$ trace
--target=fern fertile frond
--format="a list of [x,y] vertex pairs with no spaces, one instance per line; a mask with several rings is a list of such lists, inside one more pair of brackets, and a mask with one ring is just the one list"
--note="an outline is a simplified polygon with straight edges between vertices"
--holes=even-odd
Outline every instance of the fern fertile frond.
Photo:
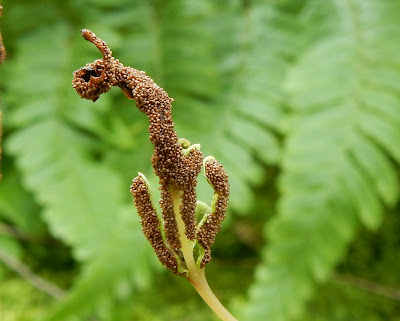
[[395,163],[400,163],[399,154],[400,129],[398,125],[400,102],[398,91],[393,85],[400,75],[396,60],[391,54],[394,46],[391,36],[394,30],[400,31],[399,15],[400,5],[392,1],[357,0],[351,1],[309,1],[302,18],[307,32],[303,34],[305,46],[287,79],[286,88],[290,97],[291,119],[286,131],[286,140],[280,186],[282,197],[279,202],[279,212],[266,229],[270,242],[263,256],[263,264],[257,269],[256,282],[250,292],[250,302],[247,312],[248,320],[288,320],[301,312],[305,300],[311,297],[315,283],[326,281],[358,227],[357,220],[370,229],[376,229],[381,223],[385,205],[390,206],[399,200],[399,182],[396,171]]

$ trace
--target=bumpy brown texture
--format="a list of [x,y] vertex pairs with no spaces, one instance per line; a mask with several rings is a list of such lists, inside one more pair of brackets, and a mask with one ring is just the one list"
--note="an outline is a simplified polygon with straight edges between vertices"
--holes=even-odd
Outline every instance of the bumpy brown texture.
[[164,224],[164,229],[167,243],[174,252],[178,255],[181,247],[181,243],[178,236],[179,235],[177,223],[175,217],[174,206],[174,202],[171,193],[169,184],[161,184],[161,196],[160,203],[162,212],[162,216]]
[[196,179],[201,169],[203,158],[202,153],[197,149],[193,149],[190,153],[188,159],[192,160],[191,161],[191,165],[189,170],[188,168],[188,174],[187,183],[183,191],[181,198],[181,202],[180,211],[182,219],[185,223],[185,230],[187,237],[191,240],[195,240],[196,228],[196,222],[195,213],[197,200],[196,197],[196,189],[197,183]]
[[144,71],[140,71],[130,67],[126,67],[113,57],[111,52],[105,43],[88,30],[84,29],[82,33],[85,39],[95,44],[103,54],[103,59],[99,59],[74,72],[73,86],[81,97],[89,100],[96,101],[102,93],[106,92],[113,86],[119,86],[127,97],[134,99],[139,110],[146,114],[150,122],[149,129],[150,137],[155,149],[152,158],[153,167],[162,184],[174,185],[182,190],[191,185],[199,173],[201,165],[201,158],[198,151],[191,153],[188,157],[182,154],[182,148],[178,141],[171,115],[171,99],[166,92],[153,81]]
[[217,199],[215,200],[213,213],[209,214],[207,220],[202,224],[197,233],[197,239],[206,252],[200,266],[203,267],[211,260],[211,247],[214,242],[216,235],[221,230],[221,224],[224,219],[227,208],[230,186],[229,188],[228,176],[223,167],[214,159],[205,162],[205,173],[207,178],[213,187],[216,194]]
[[[141,220],[144,232],[161,262],[176,273],[177,269],[176,257],[182,260],[181,245],[174,209],[174,203],[172,191],[182,191],[180,213],[185,226],[185,234],[189,240],[195,240],[197,235],[201,236],[200,244],[206,248],[206,257],[204,262],[208,262],[210,258],[210,249],[223,216],[222,210],[226,210],[227,195],[226,190],[220,195],[221,204],[216,206],[217,211],[211,214],[204,227],[197,234],[195,217],[196,201],[196,179],[202,166],[203,156],[199,149],[193,147],[189,153],[183,153],[183,148],[188,148],[190,144],[186,141],[179,141],[174,126],[171,113],[171,103],[173,99],[144,72],[124,65],[114,58],[111,51],[106,44],[89,30],[83,29],[82,36],[87,40],[95,44],[104,57],[88,64],[75,72],[72,84],[75,89],[82,98],[96,101],[102,93],[106,92],[114,86],[119,86],[127,97],[136,101],[136,106],[149,118],[149,137],[154,146],[154,152],[151,159],[155,173],[159,178],[161,194],[161,206],[166,245],[163,242],[160,231],[160,223],[149,198],[149,192],[145,183],[140,176],[134,179],[131,188]],[[210,173],[209,181],[217,187],[217,192],[222,189],[218,180],[218,172],[222,168],[219,164],[216,169],[206,169],[206,173]],[[186,262],[180,261],[183,268]],[[229,184],[227,190],[229,192]]]
[[[2,37],[0,32],[0,63],[4,61],[6,54],[6,53],[5,46],[4,48]],[[2,10],[3,8],[0,4],[0,18],[2,15]]]
[[152,246],[160,262],[166,267],[178,274],[177,269],[178,262],[172,252],[164,244],[160,228],[161,228],[161,224],[159,220],[155,209],[152,204],[146,184],[140,176],[137,176],[132,182],[131,191],[134,196],[135,203],[138,212],[141,218],[142,231]]

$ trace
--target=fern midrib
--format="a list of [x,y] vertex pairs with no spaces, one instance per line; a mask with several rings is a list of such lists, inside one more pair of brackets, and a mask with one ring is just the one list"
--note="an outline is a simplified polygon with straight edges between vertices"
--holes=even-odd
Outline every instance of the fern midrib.
[[[253,39],[251,32],[251,11],[253,7],[251,3],[247,0],[243,0],[243,14],[242,18],[243,22],[242,25],[243,25],[239,50],[240,52],[239,57],[239,62],[237,70],[234,75],[232,83],[234,84],[232,90],[236,91],[240,91],[241,82],[244,78],[246,67],[245,69],[246,62],[250,56],[250,44]],[[220,131],[219,135],[223,135],[228,132],[231,122],[227,121],[221,123],[225,125],[216,128]],[[234,117],[235,112],[234,112],[236,108],[226,108],[225,111],[226,116],[225,117],[229,119]]]
[[[227,91],[240,92],[242,86],[241,82],[243,81],[245,74],[246,69],[245,67],[248,60],[250,56],[250,44],[253,39],[251,31],[252,22],[251,15],[251,10],[253,9],[253,5],[249,1],[243,0],[242,3],[243,8],[243,12],[241,18],[243,28],[241,28],[240,46],[238,47],[239,55],[238,66],[232,78],[232,87]],[[232,106],[235,108],[230,108],[229,107],[224,108],[223,112],[220,116],[224,121],[219,122],[219,126],[215,127],[215,137],[225,137],[229,131],[231,124],[231,120],[235,115],[236,106]]]
[[348,138],[343,140],[344,144],[344,151],[349,151],[352,147],[352,137],[354,134],[354,129],[358,128],[357,119],[363,105],[362,92],[363,84],[362,78],[363,72],[362,74],[363,67],[367,62],[363,54],[363,49],[365,42],[362,35],[362,25],[360,17],[357,11],[355,0],[336,0],[338,10],[340,10],[342,18],[346,20],[344,34],[347,32],[352,35],[354,49],[354,53],[350,62],[352,70],[354,70],[354,76],[353,93],[349,99],[353,107],[349,112],[348,124],[349,122],[347,137]]
[[[254,38],[251,32],[252,25],[251,12],[254,9],[252,4],[248,1],[244,0],[243,3],[243,21],[242,25],[243,25],[239,50],[240,52],[239,66],[238,67],[234,77],[233,78],[233,83],[235,88],[239,87],[239,92],[242,85],[241,82],[244,78],[245,73],[246,69],[245,67],[248,60],[250,56],[250,45]],[[234,108],[227,108],[230,115],[234,114]],[[228,123],[227,123],[225,127],[228,127]],[[228,130],[228,128],[225,129]]]

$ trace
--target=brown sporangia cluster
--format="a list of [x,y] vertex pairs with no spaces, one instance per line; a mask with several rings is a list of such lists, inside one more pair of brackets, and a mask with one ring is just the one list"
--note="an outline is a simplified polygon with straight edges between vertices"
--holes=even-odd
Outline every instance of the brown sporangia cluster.
[[223,167],[214,158],[206,159],[205,162],[205,175],[215,191],[212,207],[212,211],[208,216],[207,220],[198,229],[196,238],[205,251],[204,257],[201,263],[202,267],[210,261],[211,257],[211,247],[214,242],[216,235],[221,230],[221,224],[225,216],[228,204],[229,191],[228,176]]
[[170,250],[166,249],[160,227],[160,221],[158,218],[156,210],[152,204],[147,183],[143,177],[137,176],[132,182],[131,190],[134,196],[135,204],[141,219],[141,223],[143,227],[143,231],[147,239],[151,244],[159,260],[168,268],[174,271],[178,271],[178,263],[176,258]]
[[89,100],[96,101],[102,93],[107,92],[112,86],[119,86],[127,97],[136,101],[136,106],[149,118],[149,133],[150,139],[154,146],[154,152],[151,159],[154,171],[159,179],[161,194],[160,204],[162,213],[162,223],[158,216],[156,210],[151,201],[150,190],[146,179],[141,173],[132,181],[131,192],[133,193],[136,207],[140,216],[144,234],[152,246],[159,260],[176,274],[186,275],[186,266],[181,249],[181,244],[176,217],[177,213],[174,207],[174,197],[180,194],[180,214],[185,226],[185,234],[188,240],[199,243],[203,248],[205,253],[199,264],[203,268],[210,259],[210,248],[225,216],[229,191],[228,176],[220,164],[212,158],[205,162],[205,175],[215,190],[213,211],[209,213],[201,226],[197,226],[195,214],[196,208],[196,180],[203,164],[203,156],[198,145],[192,145],[185,139],[178,140],[171,114],[171,103],[173,99],[144,72],[124,65],[114,58],[111,51],[104,42],[89,30],[83,29],[82,36],[87,40],[96,45],[104,57],[75,71],[72,85],[81,97]]
[[[0,34],[0,62],[1,64],[4,60],[6,55],[6,52],[5,48],[3,44],[1,33]],[[2,10],[3,8],[0,3],[0,18],[2,15]]]

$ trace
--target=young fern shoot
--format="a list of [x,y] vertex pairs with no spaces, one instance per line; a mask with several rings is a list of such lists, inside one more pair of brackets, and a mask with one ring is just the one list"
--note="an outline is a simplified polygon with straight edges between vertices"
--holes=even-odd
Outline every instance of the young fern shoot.
[[[150,139],[155,148],[151,159],[153,170],[160,180],[162,223],[157,214],[156,208],[152,202],[151,189],[145,176],[140,173],[133,179],[131,189],[145,235],[161,263],[176,274],[184,277],[190,282],[213,311],[223,320],[236,320],[218,300],[208,285],[204,272],[205,266],[211,259],[211,247],[220,228],[227,208],[229,192],[228,176],[223,167],[211,156],[203,158],[199,143],[191,145],[187,139],[178,139],[171,116],[171,103],[173,99],[144,72],[124,65],[114,58],[106,43],[89,30],[82,29],[82,37],[98,47],[103,57],[75,71],[72,85],[82,98],[96,101],[102,93],[107,92],[112,86],[118,86],[128,98],[136,101],[136,107],[148,117]],[[207,180],[215,191],[211,207],[201,202],[196,201],[196,180],[203,166]],[[197,222],[195,217],[203,213],[201,221]]]

